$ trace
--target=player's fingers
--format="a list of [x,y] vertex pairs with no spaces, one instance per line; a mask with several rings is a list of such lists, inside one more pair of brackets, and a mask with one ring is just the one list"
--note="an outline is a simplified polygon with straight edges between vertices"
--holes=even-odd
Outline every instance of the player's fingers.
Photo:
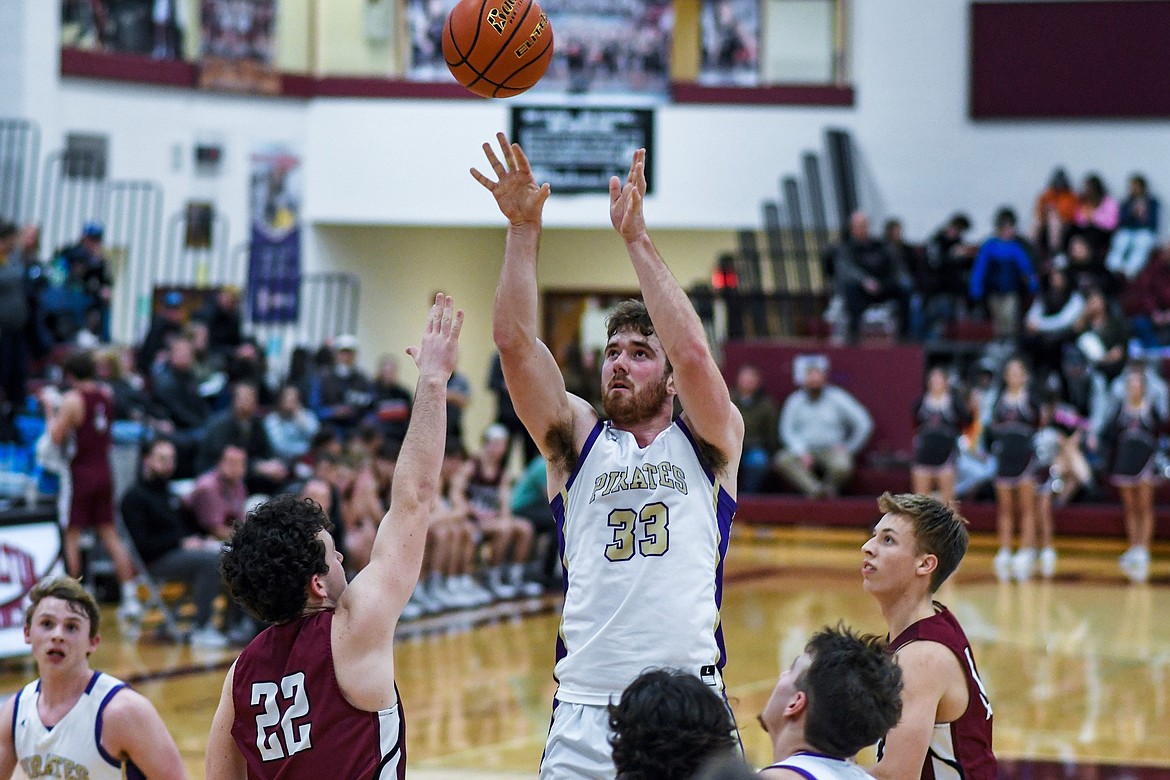
[[538,195],[538,204],[543,204],[547,200],[551,193],[551,186],[548,182],[541,185]]
[[489,163],[498,176],[502,176],[506,170],[490,144],[485,142],[482,146]]
[[481,185],[490,191],[494,191],[497,183],[488,178],[474,167],[470,169],[471,176],[478,181]]
[[531,174],[531,167],[526,155],[518,143],[512,143],[510,147],[515,163],[516,170],[523,173]]
[[611,176],[609,183],[609,188],[611,204],[616,202],[621,195],[622,187],[620,180],[617,176]]
[[636,167],[636,184],[640,193],[645,193],[647,188],[645,172],[645,166],[646,150],[642,149],[639,153],[639,158]]
[[420,352],[419,348],[414,346],[406,347],[406,352],[412,359],[417,365],[419,360]]
[[459,309],[455,311],[454,318],[451,328],[451,338],[457,340],[462,328],[464,320],[464,314],[463,310]]
[[499,132],[496,137],[500,147],[502,155],[507,165],[509,171],[516,170],[516,161],[513,149],[506,136],[503,132]]
[[451,325],[453,317],[452,300],[451,296],[447,295],[439,295],[442,299],[442,310],[440,324],[440,333],[445,334],[450,332]]

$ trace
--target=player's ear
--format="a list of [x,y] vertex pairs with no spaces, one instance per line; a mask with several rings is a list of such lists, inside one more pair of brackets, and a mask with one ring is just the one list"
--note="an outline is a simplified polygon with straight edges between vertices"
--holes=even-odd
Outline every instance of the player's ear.
[[784,711],[784,716],[788,718],[796,718],[806,711],[808,704],[808,698],[806,692],[799,690],[795,690],[788,702]]
[[320,574],[313,574],[307,587],[309,600],[317,599],[324,600],[328,594],[325,584],[324,575]]
[[938,567],[938,559],[937,555],[930,553],[924,553],[919,559],[916,569],[916,574],[926,576],[930,576]]

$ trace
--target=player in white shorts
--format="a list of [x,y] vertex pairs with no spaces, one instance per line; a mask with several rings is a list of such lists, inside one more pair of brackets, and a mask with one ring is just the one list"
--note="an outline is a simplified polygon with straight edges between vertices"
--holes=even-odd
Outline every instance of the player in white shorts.
[[[509,223],[505,256],[495,300],[493,331],[515,409],[548,461],[548,490],[559,533],[566,591],[555,673],[559,686],[541,770],[541,778],[613,778],[606,707],[647,667],[686,669],[721,691],[724,656],[719,616],[722,567],[735,506],[736,478],[742,447],[743,422],[709,349],[702,325],[689,299],[651,243],[644,221],[645,150],[636,151],[625,183],[611,179],[611,222],[624,241],[645,301],[625,301],[610,316],[601,380],[606,421],[584,400],[568,393],[552,353],[538,338],[536,265],[543,207],[550,186],[537,186],[522,150],[498,134],[502,162],[488,143],[483,146],[496,181],[473,169],[473,176],[492,193]],[[683,411],[676,419],[672,413],[676,397]]]
[[872,780],[871,776],[852,761],[857,752],[885,735],[900,720],[902,676],[895,660],[884,652],[884,641],[872,636],[857,636],[844,627],[826,628],[814,634],[800,657],[781,676],[758,720],[772,738],[774,763],[757,775],[764,780]]
[[25,640],[30,644],[40,676],[0,707],[0,778],[62,777],[95,780],[117,780],[148,777],[152,780],[185,780],[186,776],[177,746],[153,705],[118,679],[89,668],[88,657],[98,645],[99,615],[95,600],[75,579],[63,576],[45,579],[33,587],[25,620]]

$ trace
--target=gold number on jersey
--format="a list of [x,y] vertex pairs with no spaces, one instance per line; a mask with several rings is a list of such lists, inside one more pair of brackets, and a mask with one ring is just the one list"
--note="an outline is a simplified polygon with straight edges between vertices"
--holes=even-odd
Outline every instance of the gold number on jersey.
[[637,553],[647,557],[663,556],[669,548],[668,517],[668,509],[665,504],[658,502],[643,506],[640,510],[626,509],[616,509],[610,512],[608,519],[608,526],[613,529],[613,541],[605,546],[605,555],[608,560],[615,562],[629,561]]

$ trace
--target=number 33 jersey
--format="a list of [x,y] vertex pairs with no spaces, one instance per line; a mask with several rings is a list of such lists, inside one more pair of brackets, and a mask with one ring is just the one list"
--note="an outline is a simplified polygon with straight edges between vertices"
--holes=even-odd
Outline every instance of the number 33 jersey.
[[347,703],[335,676],[330,634],[333,612],[326,610],[267,628],[247,646],[236,663],[232,692],[235,718],[230,732],[246,761],[249,780],[270,780],[313,777],[353,778],[357,780],[386,780],[405,778],[405,725],[396,689],[396,705],[380,712],[366,712]]
[[551,501],[565,573],[565,602],[557,646],[558,701],[602,706],[617,698],[633,679],[650,667],[685,668],[720,689],[724,650],[719,611],[722,593],[722,573],[735,502],[700,459],[696,441],[681,417],[645,447],[640,447],[632,434],[600,420],[586,441],[576,467],[563,490]]

